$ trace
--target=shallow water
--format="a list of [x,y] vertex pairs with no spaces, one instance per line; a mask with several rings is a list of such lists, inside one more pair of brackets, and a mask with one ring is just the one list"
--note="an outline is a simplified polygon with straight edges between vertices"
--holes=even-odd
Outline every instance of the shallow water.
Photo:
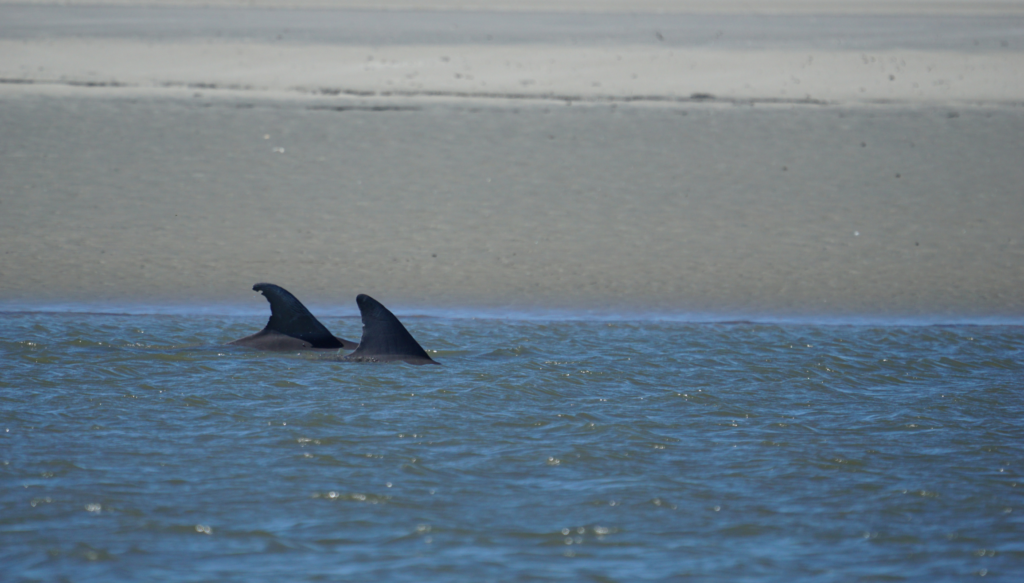
[[[5,581],[596,580],[961,580],[974,575],[1013,581],[1024,574],[1024,394],[1024,328],[1015,326],[855,326],[404,318],[406,325],[444,367],[334,363],[317,354],[266,354],[221,345],[260,328],[261,317],[0,313],[0,573]],[[339,335],[358,338],[358,319],[323,319]]]

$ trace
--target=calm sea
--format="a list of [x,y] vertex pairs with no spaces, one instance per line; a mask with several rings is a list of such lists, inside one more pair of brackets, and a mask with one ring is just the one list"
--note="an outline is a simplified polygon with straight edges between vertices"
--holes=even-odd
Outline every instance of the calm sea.
[[[0,313],[0,578],[4,581],[661,581],[960,581],[977,577],[1024,581],[1024,328],[1017,326],[876,326],[444,318],[402,318],[416,337],[444,366],[374,365],[331,362],[321,354],[266,354],[222,345],[261,328],[266,317]],[[322,319],[337,334],[358,339],[358,319]]]

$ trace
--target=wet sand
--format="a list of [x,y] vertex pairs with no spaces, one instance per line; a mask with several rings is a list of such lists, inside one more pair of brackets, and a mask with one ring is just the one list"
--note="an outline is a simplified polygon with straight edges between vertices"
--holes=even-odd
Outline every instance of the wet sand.
[[[5,138],[0,145],[0,308],[130,309],[142,305],[266,307],[249,288],[258,280],[281,284],[315,307],[354,313],[354,296],[362,291],[404,309],[589,310],[602,313],[794,318],[915,318],[940,321],[1024,319],[1024,166],[1024,99],[1019,16],[957,16],[958,35],[902,34],[889,15],[819,20],[815,30],[794,13],[766,21],[741,14],[669,15],[653,33],[641,14],[628,26],[602,13],[573,18],[525,12],[513,27],[502,13],[454,12],[441,15],[460,27],[439,31],[420,13],[345,12],[243,11],[245,19],[208,9],[178,8],[157,14],[130,8],[0,7],[0,122]],[[700,40],[694,33],[718,26],[728,41]],[[365,26],[316,26],[327,16],[340,22],[363,17]],[[933,30],[952,25],[942,16],[922,15]],[[358,36],[388,30],[376,44]],[[275,26],[297,37],[279,43]]]

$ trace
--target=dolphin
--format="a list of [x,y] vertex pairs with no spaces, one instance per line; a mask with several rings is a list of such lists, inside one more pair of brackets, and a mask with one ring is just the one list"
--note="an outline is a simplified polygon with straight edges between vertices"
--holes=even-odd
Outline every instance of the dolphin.
[[361,341],[354,352],[339,358],[339,360],[349,362],[390,362],[403,361],[409,364],[419,365],[426,364],[440,364],[430,358],[424,350],[394,315],[378,301],[365,294],[359,294],[356,299],[360,311],[363,324]]
[[271,305],[271,316],[265,328],[258,333],[233,341],[228,344],[259,349],[280,351],[318,349],[355,349],[358,345],[354,342],[336,337],[330,333],[328,329],[316,319],[298,299],[282,287],[268,283],[256,283],[252,289],[263,294]]

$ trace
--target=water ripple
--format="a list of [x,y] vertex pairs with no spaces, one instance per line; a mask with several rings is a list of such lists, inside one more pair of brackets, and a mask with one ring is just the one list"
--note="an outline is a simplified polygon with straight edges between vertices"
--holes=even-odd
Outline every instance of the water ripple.
[[413,331],[444,367],[357,365],[328,360],[319,354],[265,354],[223,345],[253,330],[247,318],[5,313],[0,342],[0,561],[19,580],[293,580],[354,579],[535,580],[547,578],[622,580],[807,578],[959,580],[985,570],[989,576],[1024,577],[1024,474],[1024,332],[1018,327],[811,326],[415,318]]

